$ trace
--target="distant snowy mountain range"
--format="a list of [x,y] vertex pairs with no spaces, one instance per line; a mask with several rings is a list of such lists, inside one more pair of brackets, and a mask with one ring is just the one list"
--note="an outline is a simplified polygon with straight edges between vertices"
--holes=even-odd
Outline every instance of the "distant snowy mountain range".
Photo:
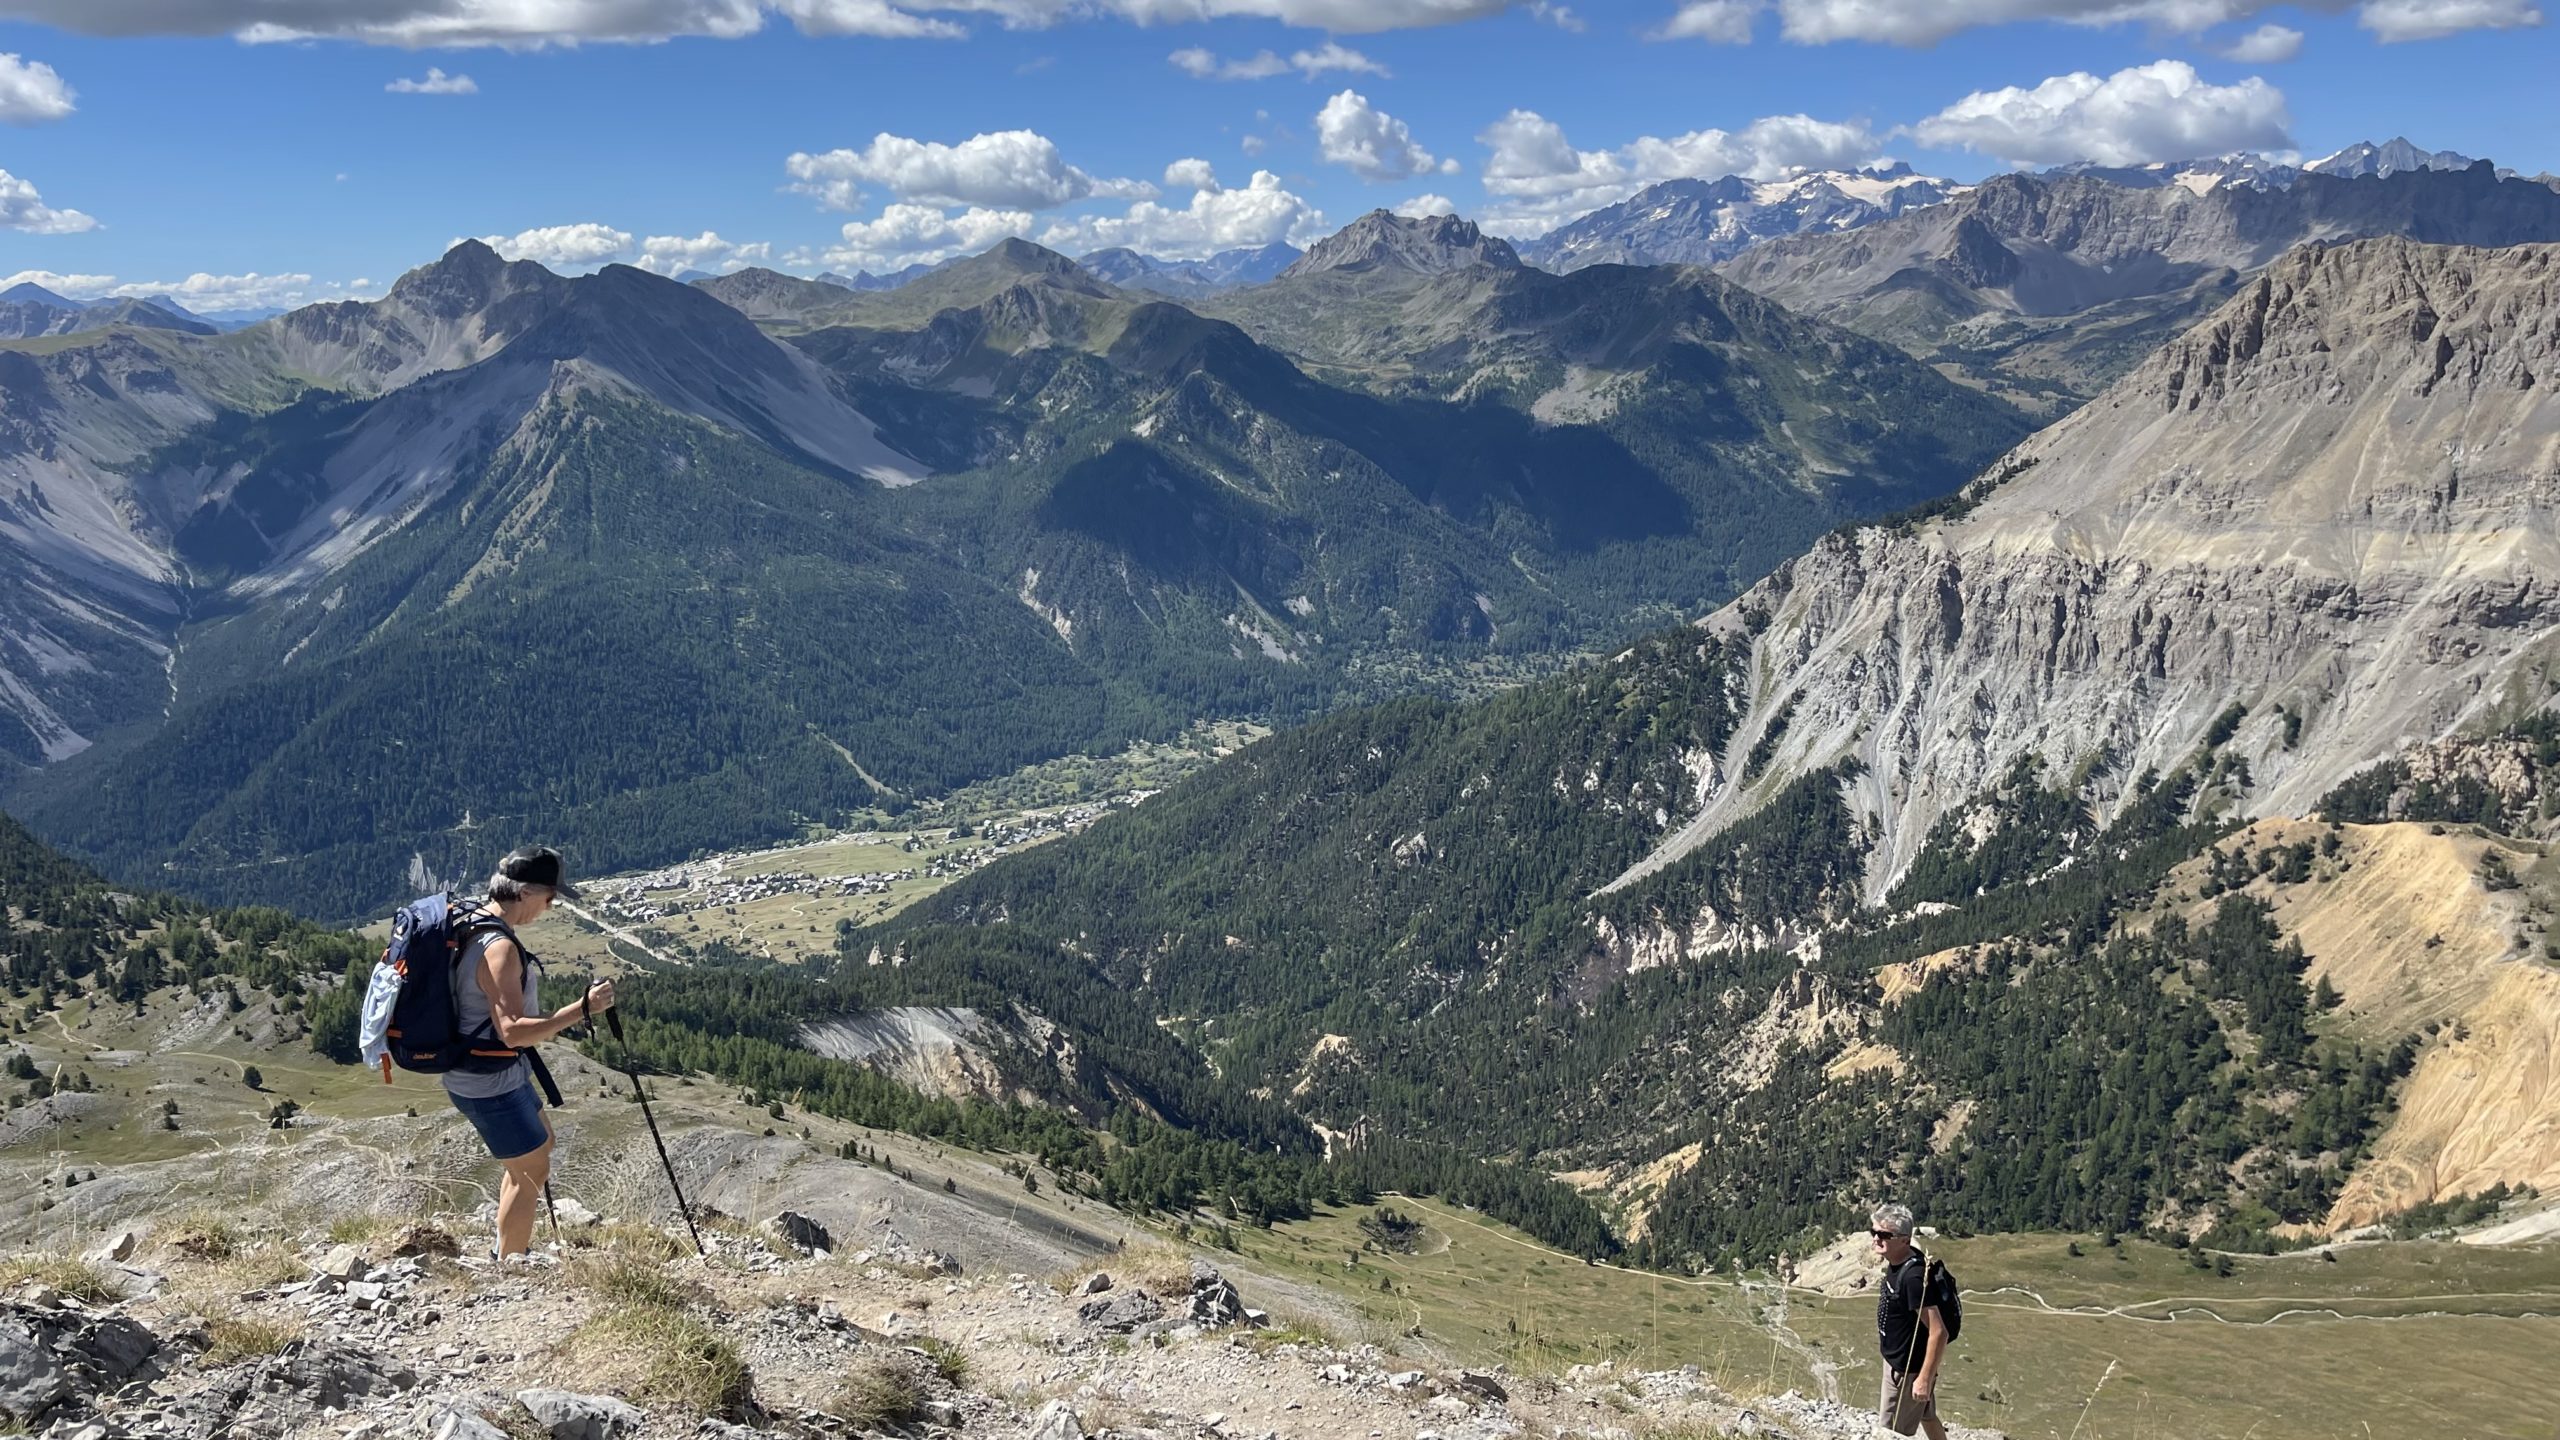
[[[1681,179],[1659,183],[1518,246],[1522,260],[1560,273],[1595,264],[1721,264],[1767,242],[1783,238],[1855,230],[1966,195],[1977,186],[1922,174],[1900,163],[1861,170],[1811,172],[1779,180],[1753,181],[1735,175],[1713,180]],[[2083,162],[2042,172],[2043,178],[2085,177],[2136,190],[2178,186],[2200,195],[2222,187],[2284,192],[2308,173],[2342,179],[2381,178],[2421,171],[2466,171],[2483,162],[2452,151],[2424,151],[2403,137],[2383,143],[2361,142],[2306,164],[2250,152],[2136,166],[2107,166]],[[2519,177],[2509,169],[2496,175],[2560,185],[2552,176]]]
[[1523,260],[1562,273],[1595,264],[1716,264],[1768,239],[1808,232],[1854,229],[1962,194],[1969,186],[1915,172],[1905,163],[1852,172],[1812,172],[1780,180],[1757,182],[1733,175],[1714,180],[1680,179],[1658,183],[1621,202],[1590,213],[1520,247]]

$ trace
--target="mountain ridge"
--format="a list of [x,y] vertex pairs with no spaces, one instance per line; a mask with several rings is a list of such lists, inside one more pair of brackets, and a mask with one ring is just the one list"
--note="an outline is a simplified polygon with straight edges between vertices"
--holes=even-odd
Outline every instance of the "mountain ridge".
[[2091,176],[2003,175],[1945,203],[1841,234],[1792,236],[1754,247],[1720,266],[1719,273],[1794,308],[1842,323],[1963,373],[1972,382],[2064,410],[2095,393],[2236,292],[2242,279],[2297,244],[2395,234],[2421,242],[2495,246],[2560,241],[2560,193],[2531,182],[2502,180],[2482,161],[2463,171],[2416,170],[2354,180],[2312,173],[2281,189],[2238,186],[2130,188]]

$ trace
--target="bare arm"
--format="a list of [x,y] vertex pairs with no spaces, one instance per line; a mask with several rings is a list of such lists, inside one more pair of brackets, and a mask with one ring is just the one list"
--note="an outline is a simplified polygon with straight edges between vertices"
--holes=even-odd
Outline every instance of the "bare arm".
[[587,1014],[608,1011],[614,1004],[613,981],[601,980],[577,1003],[565,1005],[545,1017],[525,1015],[522,982],[524,969],[517,943],[502,935],[493,938],[482,952],[479,979],[483,991],[490,1001],[493,1029],[501,1043],[520,1049],[538,1044],[579,1023]]
[[1933,1393],[1935,1379],[1942,1361],[1947,1342],[1946,1326],[1938,1306],[1930,1305],[1923,1310],[1923,1318],[1927,1328],[1927,1342],[1914,1388],[1915,1396],[1925,1399]]

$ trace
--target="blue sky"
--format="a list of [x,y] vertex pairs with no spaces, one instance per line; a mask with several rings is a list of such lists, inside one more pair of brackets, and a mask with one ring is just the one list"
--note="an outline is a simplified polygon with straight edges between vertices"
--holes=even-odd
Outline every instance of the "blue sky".
[[[2555,41],[2534,0],[2344,0],[2301,7],[2215,0],[1636,0],[1571,7],[1484,0],[0,0],[0,213],[0,273],[53,277],[76,294],[168,292],[203,310],[369,292],[466,234],[571,270],[619,259],[661,267],[887,268],[1024,233],[1076,252],[1116,241],[1171,254],[1322,233],[1375,206],[1448,206],[1525,236],[1670,174],[1759,174],[1893,156],[1956,178],[2086,156],[2121,162],[2250,147],[2315,154],[2397,134],[2531,171],[2560,170]],[[398,80],[461,93],[394,93]]]

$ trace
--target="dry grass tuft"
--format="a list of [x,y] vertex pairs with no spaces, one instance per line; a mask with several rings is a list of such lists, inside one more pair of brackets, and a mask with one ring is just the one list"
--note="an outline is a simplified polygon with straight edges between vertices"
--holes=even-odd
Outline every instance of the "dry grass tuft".
[[211,1342],[204,1356],[204,1363],[218,1365],[238,1360],[261,1358],[279,1353],[304,1335],[301,1326],[292,1322],[248,1316],[206,1317],[203,1324]]
[[623,1221],[613,1221],[567,1233],[565,1244],[572,1250],[599,1250],[655,1261],[672,1261],[692,1254],[690,1243],[655,1227]]
[[269,1241],[235,1250],[224,1260],[215,1265],[215,1270],[227,1283],[240,1290],[268,1289],[308,1278],[313,1269],[305,1259],[281,1243]]
[[663,1263],[608,1251],[572,1255],[564,1269],[572,1281],[614,1303],[676,1310],[708,1297],[700,1283],[667,1271]]
[[857,1431],[904,1425],[921,1418],[929,1392],[924,1376],[924,1361],[906,1353],[876,1354],[857,1362],[829,1410]]
[[568,1353],[594,1384],[619,1388],[635,1400],[663,1404],[700,1415],[737,1415],[743,1413],[752,1400],[752,1377],[743,1359],[726,1339],[689,1311],[656,1304],[620,1304],[589,1321],[571,1335]]
[[221,1263],[231,1260],[247,1243],[238,1225],[227,1217],[209,1212],[195,1212],[181,1218],[160,1240],[161,1249],[170,1256],[207,1263]]
[[331,1244],[366,1246],[390,1233],[397,1222],[390,1217],[372,1214],[343,1215],[331,1221],[326,1228],[326,1238]]
[[1113,1279],[1115,1288],[1132,1287],[1143,1289],[1160,1300],[1188,1296],[1192,1289],[1192,1256],[1189,1251],[1170,1245],[1149,1243],[1130,1246],[1102,1267]]
[[27,1284],[40,1284],[85,1304],[106,1304],[122,1296],[121,1282],[106,1267],[73,1257],[54,1255],[23,1255],[0,1260],[0,1290]]
[[953,1389],[964,1388],[974,1373],[974,1362],[969,1353],[953,1342],[929,1336],[916,1344],[942,1381]]
[[1310,1315],[1293,1312],[1274,1312],[1271,1324],[1264,1328],[1239,1332],[1242,1343],[1260,1354],[1268,1354],[1285,1344],[1332,1349],[1345,1349],[1341,1338],[1330,1326]]

